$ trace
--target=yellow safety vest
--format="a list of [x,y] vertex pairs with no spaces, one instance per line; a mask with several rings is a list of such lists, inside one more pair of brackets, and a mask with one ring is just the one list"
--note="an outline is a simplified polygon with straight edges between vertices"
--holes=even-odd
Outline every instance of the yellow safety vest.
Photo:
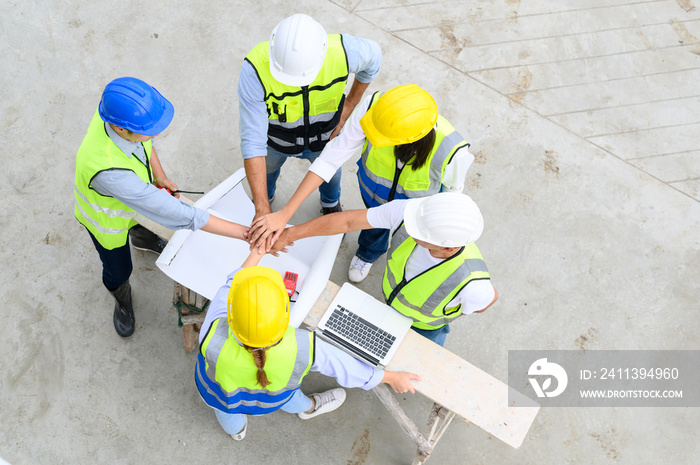
[[403,223],[392,236],[383,281],[383,290],[386,303],[398,311],[414,320],[413,326],[419,329],[430,330],[438,329],[461,314],[461,305],[451,308],[445,308],[450,302],[470,281],[489,278],[488,270],[478,247],[473,243],[463,247],[461,251],[437,265],[408,280],[405,277],[406,264],[411,253],[418,245],[407,233]]
[[152,183],[153,177],[150,161],[152,146],[150,140],[142,144],[146,155],[146,166],[137,157],[126,154],[112,141],[106,131],[104,122],[96,111],[85,136],[77,153],[74,192],[74,214],[78,221],[86,227],[103,247],[110,250],[127,244],[128,230],[136,224],[133,218],[136,212],[116,198],[100,194],[92,188],[91,183],[95,176],[105,170],[129,170],[135,172],[145,183]]
[[266,355],[265,372],[271,384],[263,389],[257,382],[257,369],[252,354],[239,344],[230,332],[226,317],[214,321],[201,345],[195,372],[195,380],[202,399],[210,406],[225,412],[261,415],[277,410],[289,401],[310,369],[314,359],[315,333],[299,329],[289,326],[280,343],[268,349]]
[[245,58],[255,70],[264,90],[264,98],[268,113],[268,145],[282,153],[291,154],[301,153],[307,147],[313,151],[321,151],[329,140],[340,119],[344,101],[344,91],[348,76],[348,66],[347,57],[340,34],[328,35],[327,52],[322,67],[314,81],[308,86],[303,87],[287,86],[274,79],[269,69],[269,42],[263,42],[255,46]]
[[[382,147],[374,147],[366,138],[360,160],[358,160],[358,177],[361,194],[369,207],[377,206],[395,199],[417,198],[432,195],[441,191],[445,169],[457,151],[470,146],[446,119],[439,115],[436,126],[436,139],[427,161],[422,167],[414,171],[408,164],[399,169],[394,152],[394,146]],[[376,91],[371,100],[370,107],[376,103],[381,93]]]

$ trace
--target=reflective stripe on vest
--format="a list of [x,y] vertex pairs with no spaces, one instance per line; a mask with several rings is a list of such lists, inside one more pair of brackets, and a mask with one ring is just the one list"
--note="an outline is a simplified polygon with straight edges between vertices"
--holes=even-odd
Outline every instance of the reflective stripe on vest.
[[[417,170],[413,170],[410,165],[404,165],[403,169],[398,168],[393,146],[383,147],[373,147],[367,139],[364,144],[361,158],[358,162],[358,178],[362,195],[364,199],[370,207],[378,206],[394,199],[401,199],[422,197],[432,195],[441,191],[445,168],[458,150],[469,145],[445,118],[438,116],[435,144],[425,165]],[[381,93],[377,92],[373,96],[370,106],[374,105]]]
[[261,83],[265,94],[264,98],[268,114],[268,146],[287,154],[299,154],[307,147],[313,151],[319,151],[323,149],[340,119],[344,100],[344,91],[348,76],[348,62],[341,35],[333,34],[328,36],[327,50],[323,65],[316,78],[309,86],[303,87],[287,86],[274,79],[269,70],[269,42],[263,42],[255,46],[245,58],[254,68]]
[[435,330],[462,314],[460,306],[448,309],[445,308],[459,292],[472,280],[489,278],[488,270],[478,247],[473,243],[466,246],[458,253],[409,280],[405,280],[405,268],[411,252],[418,246],[401,225],[392,237],[389,250],[389,257],[383,279],[383,289],[386,302],[398,311],[414,319],[413,326],[419,329]]
[[283,406],[300,386],[303,378],[308,373],[313,362],[314,346],[314,334],[304,330],[299,330],[290,326],[279,344],[267,350],[265,371],[271,383],[267,388],[261,388],[256,379],[257,371],[252,355],[231,336],[226,318],[220,318],[213,323],[201,346],[195,371],[195,381],[202,399],[210,406],[228,413],[238,413],[258,415],[273,412]]
[[76,156],[76,169],[74,191],[74,213],[79,222],[87,228],[104,248],[113,249],[126,244],[129,229],[136,224],[133,218],[137,212],[113,197],[101,195],[90,186],[95,176],[105,170],[126,170],[133,171],[146,183],[152,182],[153,176],[150,166],[151,140],[143,144],[148,166],[144,165],[137,157],[124,154],[109,137],[105,129],[104,122],[96,111]]

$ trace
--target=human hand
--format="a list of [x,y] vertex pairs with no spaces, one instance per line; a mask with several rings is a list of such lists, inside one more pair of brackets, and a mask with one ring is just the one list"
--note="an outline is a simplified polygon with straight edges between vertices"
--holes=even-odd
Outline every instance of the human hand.
[[275,254],[280,251],[287,252],[287,246],[293,246],[294,242],[292,241],[290,231],[290,227],[282,230],[277,240],[267,249],[268,253]]
[[382,382],[389,384],[395,393],[404,393],[409,392],[413,394],[415,393],[415,389],[410,380],[412,379],[417,380],[421,380],[423,376],[408,372],[401,372],[385,371],[385,373]]
[[178,189],[176,184],[172,181],[169,178],[165,177],[166,178],[156,179],[156,185],[159,187],[168,189],[168,190],[174,197],[179,198],[180,194],[176,192],[177,193],[172,193],[178,190]]
[[256,217],[253,222],[248,232],[248,240],[250,244],[260,247],[264,242],[266,245],[266,251],[277,240],[287,224],[288,217],[281,211]]

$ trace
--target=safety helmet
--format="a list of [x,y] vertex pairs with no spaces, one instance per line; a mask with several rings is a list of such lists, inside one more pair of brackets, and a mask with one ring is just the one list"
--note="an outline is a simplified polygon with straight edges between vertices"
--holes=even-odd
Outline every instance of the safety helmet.
[[296,14],[281,21],[273,30],[269,40],[269,56],[270,72],[275,79],[283,84],[291,86],[307,86],[314,81],[323,64],[327,47],[327,34],[323,27],[310,16],[303,14]]
[[112,81],[104,88],[98,111],[102,120],[142,135],[153,136],[162,132],[171,123],[174,113],[174,106],[153,87],[141,80],[131,77],[122,77]]
[[408,200],[404,213],[404,224],[406,231],[412,238],[443,247],[461,247],[476,241],[480,236],[484,228],[483,218],[477,204],[466,194],[456,193],[440,193],[426,197]]
[[227,310],[229,327],[238,341],[247,346],[255,348],[261,348],[271,346],[281,339],[287,330],[290,317],[290,311],[289,298],[281,276],[277,271],[266,267],[257,266],[244,268],[234,275],[227,300]]
[[432,96],[414,83],[393,88],[380,96],[376,104],[370,107],[360,121],[364,134],[373,146],[378,147],[401,145],[414,142],[426,136],[436,124],[438,116],[438,107]]

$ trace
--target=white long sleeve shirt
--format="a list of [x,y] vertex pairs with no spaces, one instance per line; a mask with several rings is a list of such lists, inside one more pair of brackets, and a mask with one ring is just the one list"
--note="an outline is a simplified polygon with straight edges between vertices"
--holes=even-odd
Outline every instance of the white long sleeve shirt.
[[[364,144],[366,137],[361,126],[360,121],[369,108],[372,95],[368,95],[358,104],[346,123],[341,133],[327,144],[321,154],[312,164],[309,169],[323,179],[328,182],[342,164],[354,156],[359,155]],[[462,191],[464,187],[464,182],[468,170],[474,160],[473,156],[466,147],[457,151],[451,161],[446,166],[442,181],[443,191]]]

